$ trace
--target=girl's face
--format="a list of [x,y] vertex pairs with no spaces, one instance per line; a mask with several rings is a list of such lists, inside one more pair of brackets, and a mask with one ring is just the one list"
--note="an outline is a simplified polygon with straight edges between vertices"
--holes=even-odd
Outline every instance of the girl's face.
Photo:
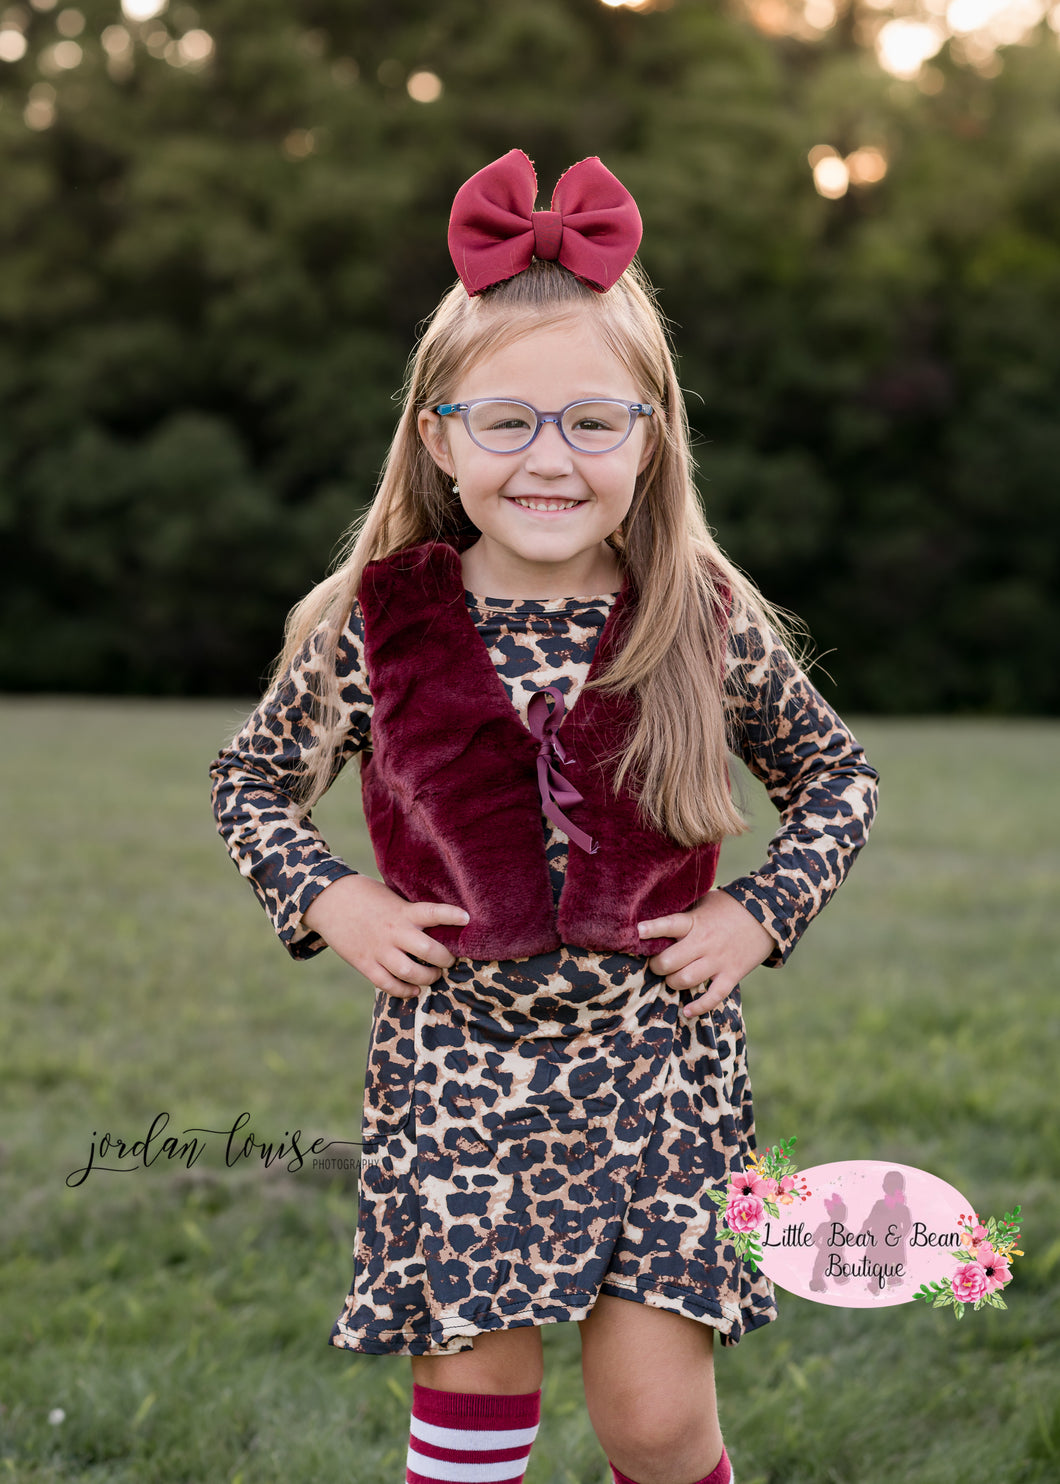
[[[476,445],[458,413],[442,417],[424,410],[418,416],[419,433],[436,463],[459,484],[461,505],[482,536],[462,554],[465,587],[482,595],[517,598],[589,595],[619,588],[617,556],[604,540],[619,526],[631,506],[636,477],[649,463],[656,443],[655,418],[640,416],[623,445],[608,453],[581,453],[566,443],[555,423],[544,423],[532,444],[519,453],[491,452]],[[605,398],[630,403],[648,400],[614,352],[601,341],[589,317],[575,312],[561,324],[528,333],[467,367],[451,389],[450,401],[463,402],[478,398],[514,399],[543,412],[554,412],[577,400]]]

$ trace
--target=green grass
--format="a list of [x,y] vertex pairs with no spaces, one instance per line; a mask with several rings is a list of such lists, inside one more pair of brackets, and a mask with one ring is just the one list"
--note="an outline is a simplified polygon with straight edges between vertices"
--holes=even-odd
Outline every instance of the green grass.
[[[109,1484],[302,1484],[326,1480],[389,1484],[403,1478],[411,1379],[407,1359],[339,1354],[325,1342],[350,1280],[355,1181],[246,1159],[227,1169],[219,1135],[189,1171],[174,1160],[65,1185],[104,1131],[133,1141],[163,1109],[172,1126],[226,1128],[245,1109],[257,1137],[357,1138],[370,989],[329,953],[301,966],[288,960],[215,835],[207,804],[206,765],[243,708],[239,705],[7,700],[3,708],[6,811],[0,1036],[0,1480],[89,1480]],[[722,1420],[740,1484],[1026,1484],[1060,1478],[1058,1156],[1055,766],[1060,728],[1047,723],[872,722],[857,729],[884,778],[880,823],[848,883],[784,968],[752,975],[744,992],[761,1143],[797,1134],[801,1166],[864,1155],[922,1166],[956,1186],[985,1214],[1023,1206],[1025,1257],[1016,1261],[1007,1310],[954,1318],[914,1304],[876,1312],[830,1309],[781,1294],[781,1320],[717,1356]],[[544,1417],[527,1484],[609,1484],[610,1475],[581,1401],[576,1326],[547,1327]],[[373,869],[352,772],[318,811],[329,840],[358,867]],[[755,791],[756,834],[727,846],[723,880],[759,860],[775,816]]]

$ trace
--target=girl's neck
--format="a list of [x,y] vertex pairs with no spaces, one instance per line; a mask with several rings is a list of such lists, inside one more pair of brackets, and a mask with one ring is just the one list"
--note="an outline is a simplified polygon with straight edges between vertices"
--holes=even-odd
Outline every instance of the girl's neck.
[[508,571],[496,568],[485,559],[481,541],[477,541],[460,553],[464,589],[475,595],[492,597],[515,601],[530,601],[609,594],[620,591],[623,579],[617,556],[610,547],[604,547],[592,563],[575,572],[563,567],[552,570],[543,568],[540,573]]

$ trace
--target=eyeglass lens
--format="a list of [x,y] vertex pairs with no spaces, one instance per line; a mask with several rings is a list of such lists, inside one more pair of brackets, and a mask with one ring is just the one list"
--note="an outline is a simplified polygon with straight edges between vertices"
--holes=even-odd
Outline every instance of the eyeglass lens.
[[[616,447],[624,440],[630,427],[631,415],[627,404],[604,400],[578,403],[566,410],[562,420],[563,431],[572,445],[586,452],[604,452]],[[479,444],[493,451],[518,451],[530,441],[537,429],[537,413],[527,405],[515,402],[494,401],[477,404],[469,410],[470,431]]]

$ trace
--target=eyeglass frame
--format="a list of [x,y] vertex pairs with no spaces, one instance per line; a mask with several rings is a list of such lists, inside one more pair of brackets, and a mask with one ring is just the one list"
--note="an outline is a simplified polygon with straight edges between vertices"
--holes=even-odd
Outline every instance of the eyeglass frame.
[[[566,444],[576,453],[594,456],[614,452],[628,440],[640,416],[654,416],[654,407],[650,404],[626,402],[622,399],[605,397],[576,399],[557,411],[545,413],[521,399],[497,397],[482,397],[465,402],[437,404],[429,410],[442,417],[459,412],[469,436],[476,446],[487,452],[504,455],[524,452],[537,438],[546,422],[554,423]],[[563,417],[572,407],[607,402],[625,407],[630,415],[629,426],[619,442],[609,448],[593,450],[580,448],[569,439],[563,428]],[[470,426],[469,414],[472,407],[495,402],[526,408],[533,412],[537,420],[537,426],[528,441],[519,447],[501,450],[488,447],[477,439]]]

